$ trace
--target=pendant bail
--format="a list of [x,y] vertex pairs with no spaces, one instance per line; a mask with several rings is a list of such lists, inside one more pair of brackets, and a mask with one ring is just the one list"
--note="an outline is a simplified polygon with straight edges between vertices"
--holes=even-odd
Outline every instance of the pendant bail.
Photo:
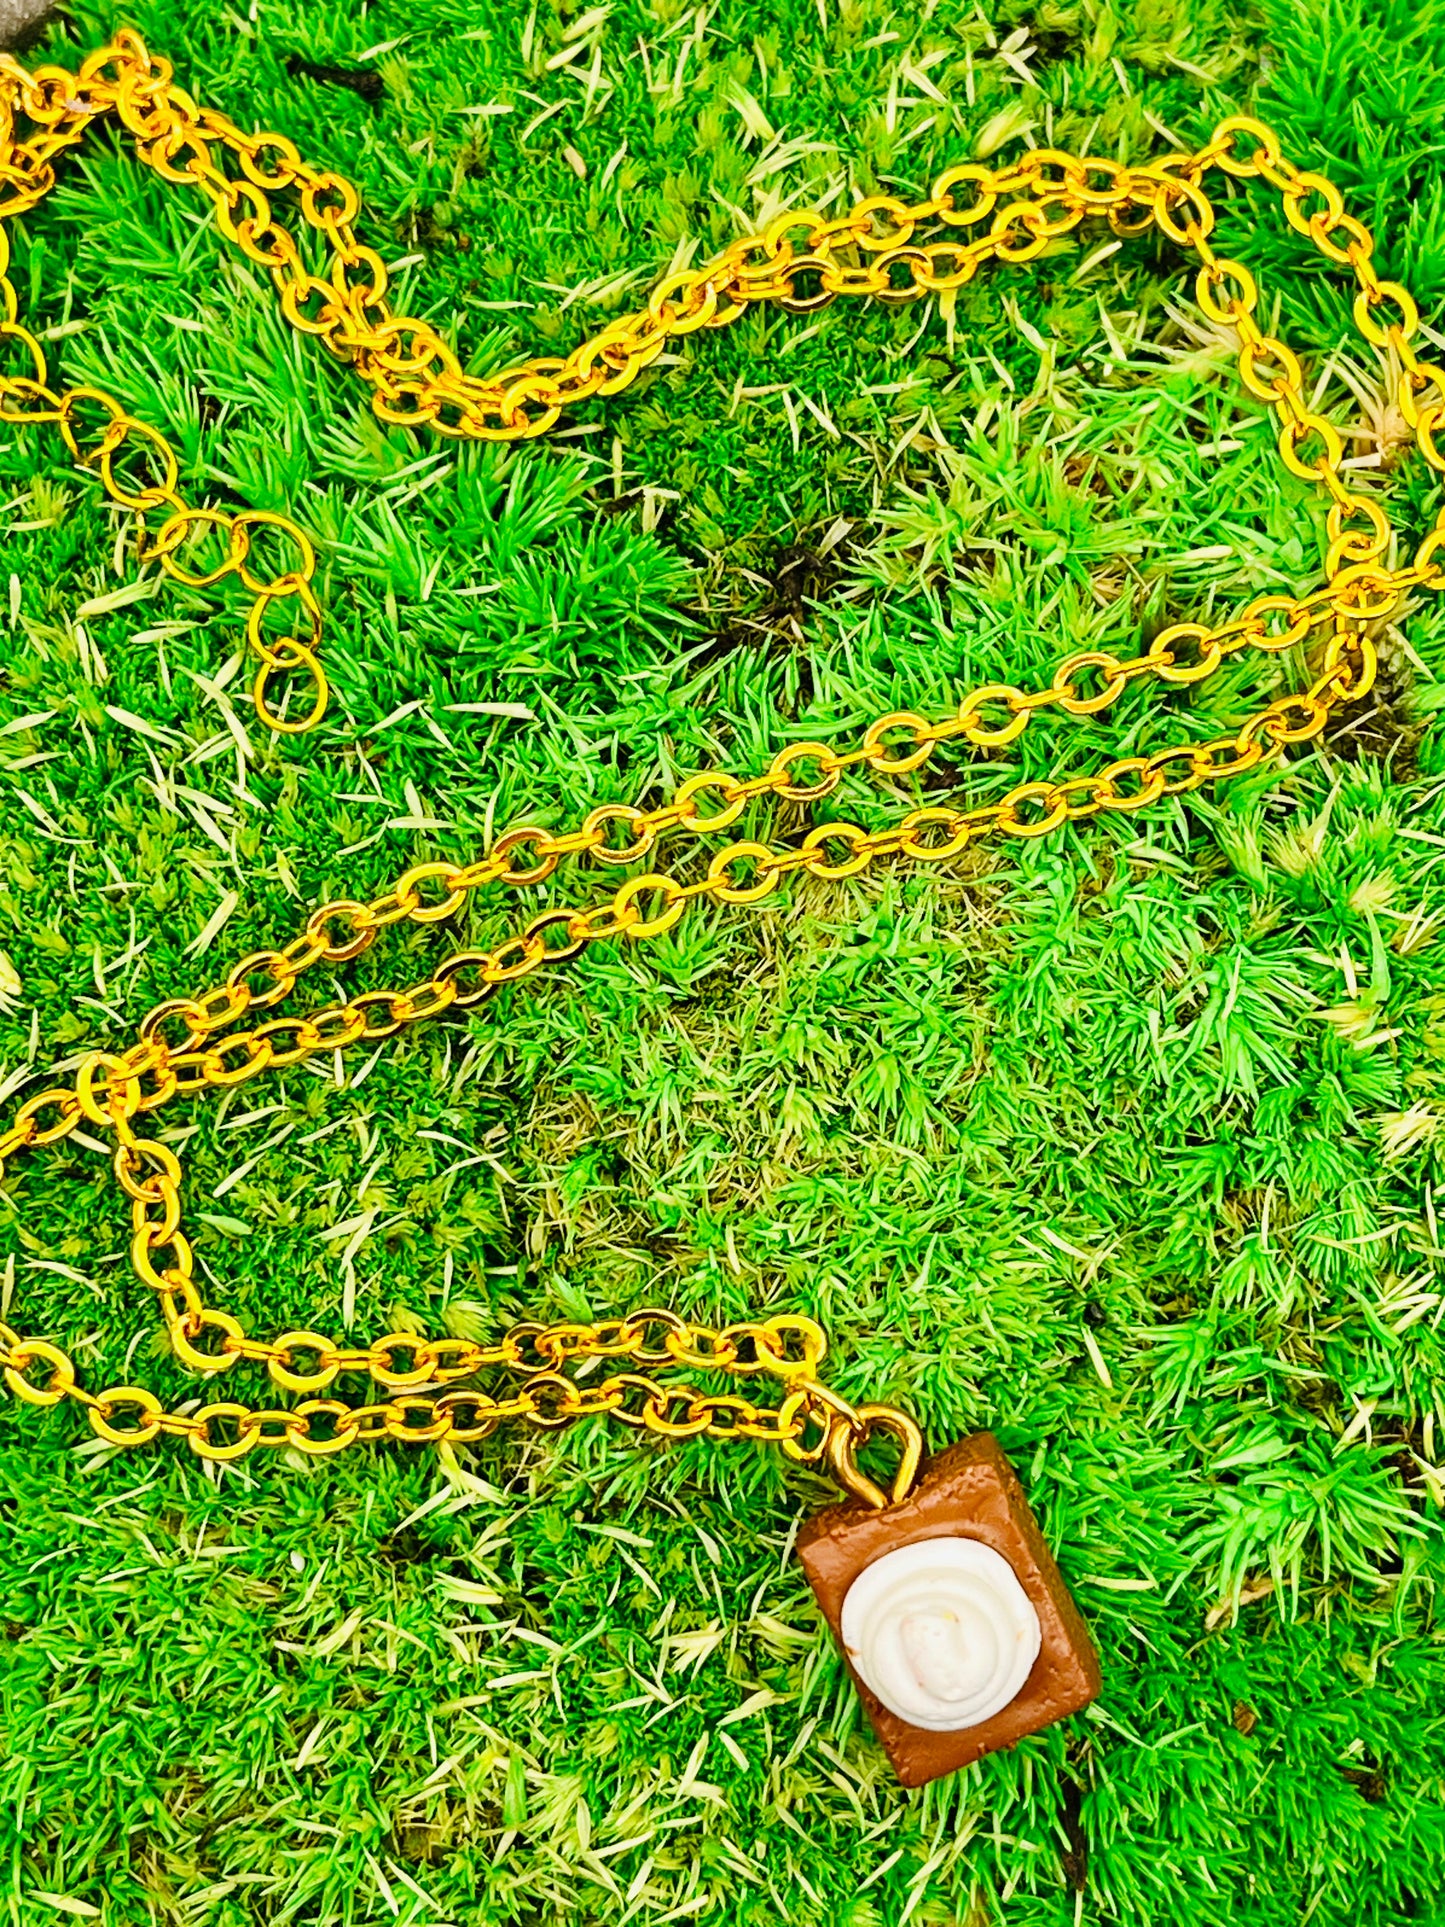
[[[903,1502],[909,1495],[916,1480],[922,1456],[923,1436],[915,1420],[896,1408],[878,1403],[858,1406],[853,1419],[839,1414],[833,1421],[827,1445],[828,1460],[837,1483],[851,1495],[878,1511]],[[900,1445],[901,1457],[889,1491],[885,1490],[856,1464],[856,1454],[876,1429],[890,1433]]]

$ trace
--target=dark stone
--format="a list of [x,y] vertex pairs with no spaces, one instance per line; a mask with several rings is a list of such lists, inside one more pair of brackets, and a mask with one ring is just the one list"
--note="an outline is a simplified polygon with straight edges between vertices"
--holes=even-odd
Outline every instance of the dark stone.
[[53,11],[53,0],[0,0],[0,50],[16,49],[30,44]]

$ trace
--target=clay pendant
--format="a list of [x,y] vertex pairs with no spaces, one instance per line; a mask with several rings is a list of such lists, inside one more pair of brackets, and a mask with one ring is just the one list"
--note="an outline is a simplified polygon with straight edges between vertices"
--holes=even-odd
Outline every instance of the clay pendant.
[[854,1501],[816,1515],[799,1534],[798,1550],[810,1583],[843,1653],[875,1731],[903,1785],[920,1786],[1082,1709],[1100,1693],[1101,1677],[1094,1645],[1033,1517],[1015,1474],[994,1437],[982,1432],[930,1460],[907,1500],[880,1510]]

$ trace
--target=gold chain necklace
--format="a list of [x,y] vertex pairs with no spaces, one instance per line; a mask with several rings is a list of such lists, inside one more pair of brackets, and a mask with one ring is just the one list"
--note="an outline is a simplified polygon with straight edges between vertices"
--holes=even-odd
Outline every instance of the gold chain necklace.
[[[1036,149],[1009,167],[950,166],[919,204],[874,195],[833,221],[808,208],[783,214],[703,268],[668,275],[641,312],[611,324],[564,359],[538,359],[497,378],[473,378],[427,322],[390,312],[385,264],[354,235],[360,195],[349,181],[308,165],[284,136],[246,133],[172,84],[172,68],[127,30],[72,71],[0,58],[0,340],[23,356],[24,373],[0,372],[0,421],[56,424],[70,453],[141,519],[140,558],[198,589],[235,575],[253,598],[247,620],[257,713],[274,731],[308,730],[327,707],[313,545],[285,516],[187,505],[178,491],[179,461],[164,437],[97,388],[53,389],[42,344],[18,322],[5,222],[35,206],[54,185],[53,158],[114,113],[158,174],[207,196],[225,237],[271,274],[287,319],[357,370],[382,420],[480,440],[541,436],[568,406],[623,389],[676,337],[729,324],[760,300],[807,312],[846,294],[904,303],[935,292],[946,305],[988,260],[1024,263],[1089,220],[1126,237],[1156,230],[1199,257],[1194,291],[1205,316],[1237,333],[1242,384],[1277,415],[1280,459],[1330,496],[1325,583],[1305,596],[1261,595],[1225,624],[1174,624],[1131,660],[1094,649],[1069,656],[1043,689],[987,684],[941,720],[906,711],[879,716],[850,747],[793,742],[757,777],[699,773],[655,810],[606,804],[565,836],[521,823],[475,863],[414,865],[381,898],[324,904],[291,943],[242,957],[221,985],[151,1010],[130,1050],[87,1058],[73,1084],[33,1096],[0,1135],[0,1158],[62,1140],[86,1121],[115,1137],[114,1173],[132,1202],[134,1269],[156,1295],[174,1354],[208,1380],[247,1362],[300,1402],[257,1407],[230,1400],[175,1411],[138,1385],[89,1391],[63,1349],[0,1325],[0,1366],[11,1394],[32,1405],[80,1404],[100,1438],[120,1447],[173,1435],[206,1460],[233,1461],[264,1445],[326,1455],[359,1441],[477,1441],[508,1420],[550,1429],[593,1414],[669,1437],[768,1440],[796,1461],[826,1468],[867,1514],[921,1515],[944,1487],[991,1477],[1025,1540],[1033,1527],[1015,1487],[974,1448],[956,1448],[918,1481],[922,1440],[915,1421],[887,1405],[850,1405],[818,1380],[827,1341],[812,1319],[782,1316],[713,1330],[656,1308],[590,1324],[519,1325],[494,1344],[393,1332],[355,1349],[306,1330],[260,1340],[202,1297],[181,1219],[181,1167],[172,1152],[136,1126],[180,1094],[234,1086],[483,999],[600,941],[661,935],[696,901],[757,903],[794,871],[829,880],[853,876],[887,855],[940,864],[991,832],[1030,838],[1100,812],[1128,812],[1258,766],[1285,746],[1317,740],[1336,709],[1367,694],[1375,674],[1374,638],[1411,589],[1445,587],[1445,509],[1408,564],[1392,567],[1394,534],[1379,502],[1344,483],[1340,433],[1306,401],[1299,358],[1257,324],[1258,286],[1245,265],[1216,255],[1206,177],[1262,178],[1280,191],[1289,224],[1354,277],[1357,329],[1393,360],[1397,404],[1429,466],[1444,474],[1445,372],[1415,355],[1418,313],[1408,290],[1375,274],[1372,238],[1328,179],[1290,164],[1271,130],[1244,116],[1223,121],[1204,148],[1139,167]],[[1312,680],[1253,714],[1233,735],[1122,759],[1087,777],[1022,783],[986,807],[916,807],[885,832],[829,820],[786,849],[748,838],[724,844],[691,882],[656,867],[628,877],[604,905],[549,908],[491,951],[455,951],[420,983],[289,1016],[270,1016],[312,966],[355,958],[390,924],[450,920],[477,888],[538,886],[569,856],[637,866],[669,835],[720,836],[763,796],[804,804],[829,796],[853,766],[894,778],[920,768],[945,741],[994,748],[1017,740],[1041,709],[1096,716],[1140,678],[1193,685],[1243,649],[1304,654]],[[1038,1607],[1056,1606],[1054,1634],[1088,1657],[1087,1640],[1046,1554],[1032,1544]],[[776,1405],[653,1377],[676,1366],[778,1382]],[[288,191],[331,255],[328,277],[314,276],[272,204]],[[907,1751],[846,1644],[874,1720],[906,1779],[947,1769]],[[829,1534],[810,1531],[809,1576],[837,1630],[844,1596],[827,1574]],[[895,1438],[899,1465],[887,1491],[857,1464],[860,1448],[879,1430]],[[366,1375],[386,1396],[368,1404],[327,1397],[339,1377]],[[255,541],[266,532],[293,547],[289,568],[266,574]],[[600,1359],[625,1368],[583,1383],[567,1368]],[[518,1375],[515,1390],[482,1391],[472,1381],[491,1371]],[[1071,1705],[1098,1690],[1084,1663]],[[964,1536],[983,1537],[974,1491]]]

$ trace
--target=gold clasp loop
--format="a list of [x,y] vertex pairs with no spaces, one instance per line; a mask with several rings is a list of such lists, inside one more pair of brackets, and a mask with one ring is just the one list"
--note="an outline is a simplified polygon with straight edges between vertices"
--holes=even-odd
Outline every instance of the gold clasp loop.
[[[902,1503],[909,1495],[916,1479],[924,1447],[921,1429],[911,1417],[896,1408],[878,1404],[863,1404],[856,1409],[856,1423],[840,1416],[833,1424],[826,1452],[835,1481],[849,1493],[877,1510]],[[902,1453],[889,1493],[858,1467],[855,1454],[876,1428],[891,1433],[899,1443]]]

